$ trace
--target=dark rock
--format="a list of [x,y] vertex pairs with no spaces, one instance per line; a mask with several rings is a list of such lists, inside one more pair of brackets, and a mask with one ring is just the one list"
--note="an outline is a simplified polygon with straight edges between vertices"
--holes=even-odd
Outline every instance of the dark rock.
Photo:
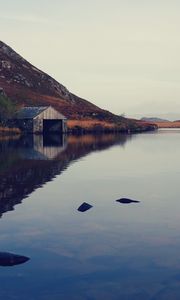
[[93,206],[85,202],[81,204],[81,205],[77,210],[81,212],[84,212],[92,208]]
[[137,203],[141,202],[139,201],[126,198],[122,198],[115,201],[123,204]]
[[30,259],[29,258],[24,256],[18,255],[12,253],[4,252],[0,252],[0,266],[12,266],[25,263],[26,262]]

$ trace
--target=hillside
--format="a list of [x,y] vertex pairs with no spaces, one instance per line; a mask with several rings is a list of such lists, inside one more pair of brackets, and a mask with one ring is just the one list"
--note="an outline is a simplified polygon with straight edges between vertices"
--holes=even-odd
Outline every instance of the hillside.
[[177,120],[177,121],[160,122],[154,122],[155,126],[156,124],[158,128],[180,128],[180,121]]
[[159,128],[180,128],[180,120],[170,121],[165,119],[154,117],[144,117],[140,119],[143,121],[145,121],[150,122],[154,124]]
[[82,127],[91,129],[95,127],[100,129],[102,127],[108,130],[117,130],[126,131],[129,129],[134,131],[149,130],[154,129],[154,125],[139,121],[131,120],[115,115],[110,112],[100,108],[90,102],[79,97],[70,92],[67,88],[48,75],[31,64],[21,56],[14,51],[11,47],[0,41],[0,86],[10,99],[14,101],[19,106],[44,106],[51,105],[66,116],[70,120],[68,124],[70,129]]
[[150,122],[156,122],[154,123],[163,122],[171,122],[168,120],[156,117],[144,117],[140,119],[143,121]]

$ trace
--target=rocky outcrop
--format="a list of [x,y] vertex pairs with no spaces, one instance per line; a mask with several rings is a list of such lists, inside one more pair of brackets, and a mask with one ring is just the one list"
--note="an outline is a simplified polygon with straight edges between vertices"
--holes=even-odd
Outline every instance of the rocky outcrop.
[[136,203],[140,203],[140,201],[134,200],[127,198],[122,198],[115,201],[118,202],[122,204],[127,204]]
[[92,208],[93,206],[88,203],[85,202],[81,204],[77,210],[80,212],[84,212]]
[[61,84],[48,75],[32,65],[22,57],[18,54],[10,47],[5,44],[0,40],[0,78],[4,79],[8,83],[13,83],[21,85],[28,88],[32,88],[35,91],[45,94],[53,96],[57,96],[70,100],[68,101],[73,101],[73,97],[71,93]]

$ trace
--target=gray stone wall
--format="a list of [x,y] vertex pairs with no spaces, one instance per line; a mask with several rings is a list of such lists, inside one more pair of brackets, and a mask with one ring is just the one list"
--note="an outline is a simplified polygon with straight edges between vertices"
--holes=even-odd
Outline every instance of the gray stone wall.
[[29,119],[23,120],[24,119],[15,120],[11,119],[13,120],[9,120],[6,122],[6,126],[7,126],[11,128],[18,128],[23,132],[32,133],[33,131],[33,120]]

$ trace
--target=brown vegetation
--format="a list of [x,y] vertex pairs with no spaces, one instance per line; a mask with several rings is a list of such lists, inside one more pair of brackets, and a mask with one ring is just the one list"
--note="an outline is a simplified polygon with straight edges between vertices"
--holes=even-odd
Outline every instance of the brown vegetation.
[[101,121],[94,119],[96,120],[70,120],[67,122],[68,130],[71,131],[90,131],[102,131],[102,130],[106,131],[115,130],[115,124],[106,122],[107,121]]
[[173,122],[157,122],[153,123],[156,124],[158,128],[180,128],[180,121],[175,121]]
[[50,105],[71,120],[68,125],[70,129],[77,132],[92,131],[98,132],[99,131],[104,132],[109,131],[134,132],[138,132],[146,130],[153,130],[154,126],[148,124],[138,122],[135,120],[130,120],[107,111],[98,107],[92,103],[75,95],[70,92],[61,84],[44,72],[38,69],[20,56],[12,48],[0,41],[0,86],[8,97],[19,107],[24,106],[48,106]]
[[9,134],[20,134],[20,132],[21,134],[20,129],[16,128],[11,128],[0,126],[0,135]]

